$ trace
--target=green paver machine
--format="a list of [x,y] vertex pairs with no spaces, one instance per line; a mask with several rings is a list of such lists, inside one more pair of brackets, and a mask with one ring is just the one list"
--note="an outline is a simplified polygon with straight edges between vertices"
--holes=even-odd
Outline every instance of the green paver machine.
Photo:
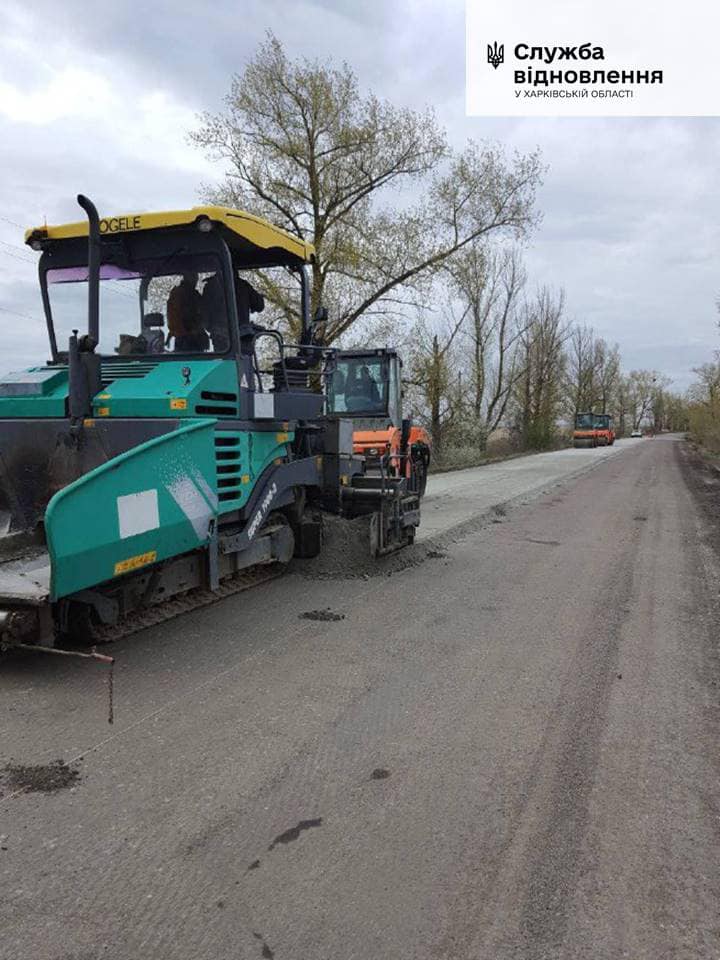
[[[311,245],[243,211],[217,207],[101,218],[91,200],[78,196],[87,218],[77,223],[28,230],[25,241],[40,253],[39,279],[52,356],[46,364],[0,378],[0,647],[33,644],[51,647],[59,633],[91,639],[113,637],[248,585],[295,556],[312,557],[322,549],[322,514],[371,518],[371,552],[379,555],[411,542],[419,519],[419,501],[404,479],[366,476],[363,458],[353,454],[352,422],[325,415],[322,369],[329,352],[315,342],[306,266],[315,255]],[[251,282],[257,270],[296,290],[302,333],[298,344],[288,345],[278,331],[257,323],[264,301]]]

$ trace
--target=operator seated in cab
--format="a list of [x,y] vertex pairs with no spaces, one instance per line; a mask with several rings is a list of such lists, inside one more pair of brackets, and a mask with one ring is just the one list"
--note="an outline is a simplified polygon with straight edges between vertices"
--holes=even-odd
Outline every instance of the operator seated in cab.
[[[222,276],[220,272],[206,276],[201,294],[197,288],[199,276],[197,272],[189,272],[183,274],[181,281],[171,291],[167,302],[168,342],[174,340],[174,351],[184,353],[206,352],[225,353],[230,349],[231,342]],[[234,281],[238,315],[241,325],[249,323],[249,314],[262,312],[265,304],[263,296],[249,283],[234,272]]]
[[179,284],[171,290],[167,303],[168,341],[174,338],[174,351],[184,353],[206,352],[210,345],[210,339],[204,325],[202,296],[197,289],[198,273],[189,271],[184,273]]
[[[222,275],[216,272],[205,280],[201,297],[201,308],[204,327],[211,339],[213,352],[224,353],[230,349],[230,334],[228,326]],[[264,297],[235,271],[234,276],[235,291],[239,322],[243,325],[249,323],[249,314],[262,312],[265,305]]]
[[381,402],[381,397],[377,384],[373,378],[367,365],[363,363],[359,366],[354,364],[349,368],[344,387],[345,396],[348,410],[375,409]]

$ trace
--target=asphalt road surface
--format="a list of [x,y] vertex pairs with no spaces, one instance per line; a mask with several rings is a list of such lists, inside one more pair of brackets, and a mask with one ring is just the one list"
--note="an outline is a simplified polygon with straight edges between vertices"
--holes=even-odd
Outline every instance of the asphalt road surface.
[[498,504],[534,495],[555,483],[594,467],[600,462],[627,450],[642,441],[627,439],[616,443],[611,447],[600,447],[593,449],[568,449],[535,455],[518,457],[485,466],[432,475],[428,479],[427,492],[423,501],[422,520],[417,539],[433,538],[474,518]]
[[[0,803],[0,957],[40,960],[269,960],[569,960],[713,958],[720,956],[717,567],[696,501],[682,476],[675,438],[658,438],[596,451],[536,457],[474,472],[477,491],[462,474],[433,482],[428,503],[437,505],[441,483],[455,485],[454,497],[482,497],[483,477],[498,469],[515,477],[496,487],[495,504],[514,498],[475,528],[461,517],[460,537],[399,573],[366,579],[311,579],[297,573],[116,644],[115,726],[108,727],[102,668],[80,662],[14,656],[0,669],[0,755],[26,765],[71,760],[81,779],[57,793],[8,793]],[[300,619],[316,609],[345,619]]]

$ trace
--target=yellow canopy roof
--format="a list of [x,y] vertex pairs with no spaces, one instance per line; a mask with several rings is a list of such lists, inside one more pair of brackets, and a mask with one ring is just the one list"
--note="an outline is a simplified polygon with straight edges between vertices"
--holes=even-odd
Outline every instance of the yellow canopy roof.
[[[313,245],[275,226],[269,222],[244,211],[218,206],[201,206],[186,210],[129,214],[100,218],[100,227],[102,235],[143,230],[162,229],[194,224],[200,219],[207,219],[220,224],[227,229],[226,239],[232,244],[233,235],[261,249],[279,248],[305,262],[310,262],[315,254]],[[86,219],[74,223],[34,228],[25,231],[25,242],[30,243],[34,240],[61,240],[88,236],[89,225]]]

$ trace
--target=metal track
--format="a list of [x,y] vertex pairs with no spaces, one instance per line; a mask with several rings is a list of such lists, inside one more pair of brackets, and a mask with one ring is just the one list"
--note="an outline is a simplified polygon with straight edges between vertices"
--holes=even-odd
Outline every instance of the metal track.
[[286,566],[279,563],[258,566],[241,572],[221,583],[217,591],[199,588],[129,615],[117,624],[109,626],[93,625],[91,643],[108,643],[117,641],[149,627],[157,625],[187,612],[207,606],[225,598],[281,576]]

